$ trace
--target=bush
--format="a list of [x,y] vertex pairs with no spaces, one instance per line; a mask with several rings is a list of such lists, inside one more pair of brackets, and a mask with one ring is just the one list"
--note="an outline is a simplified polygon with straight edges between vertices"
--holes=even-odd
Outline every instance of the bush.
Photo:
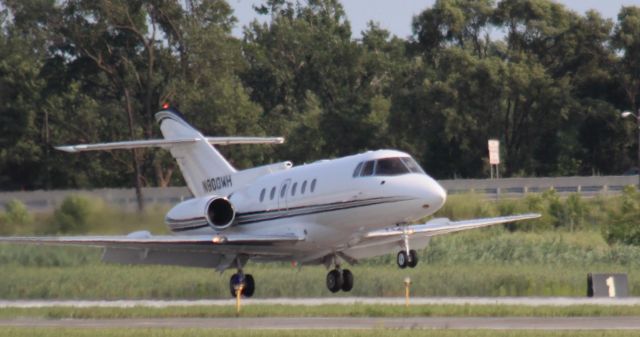
[[54,232],[61,233],[75,233],[86,232],[88,228],[88,220],[92,212],[92,204],[88,199],[80,196],[70,196],[65,198],[59,208],[55,210],[52,220],[52,225],[50,229]]
[[624,188],[619,207],[611,211],[608,222],[602,225],[602,230],[604,238],[611,244],[616,243],[620,243],[634,245],[640,245],[640,193],[636,190],[635,186],[628,186]]
[[0,218],[0,234],[5,235],[14,233],[17,226],[25,226],[30,224],[33,222],[33,218],[29,212],[26,206],[19,200],[13,199],[8,202],[5,206],[5,212]]
[[27,225],[31,223],[33,219],[26,206],[19,200],[13,199],[8,202],[5,206],[5,220],[10,223],[18,225]]

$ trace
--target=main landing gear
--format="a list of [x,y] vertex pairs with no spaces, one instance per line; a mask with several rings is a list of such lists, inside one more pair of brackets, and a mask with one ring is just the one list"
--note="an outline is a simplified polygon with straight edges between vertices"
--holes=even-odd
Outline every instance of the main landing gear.
[[242,293],[240,294],[245,297],[250,297],[254,294],[255,288],[255,284],[253,276],[250,274],[244,274],[240,271],[232,275],[230,279],[229,286],[230,293],[232,297],[236,297],[236,291],[240,289]]
[[341,290],[346,292],[350,291],[353,287],[354,277],[350,270],[346,269],[342,270],[337,265],[336,268],[332,270],[327,274],[326,281],[327,288],[332,292],[335,293]]

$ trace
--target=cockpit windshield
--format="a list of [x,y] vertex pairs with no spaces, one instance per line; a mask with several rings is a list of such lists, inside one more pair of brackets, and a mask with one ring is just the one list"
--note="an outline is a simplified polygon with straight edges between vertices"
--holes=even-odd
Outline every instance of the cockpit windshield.
[[388,176],[405,174],[410,172],[408,168],[404,164],[400,158],[387,158],[383,159],[377,160],[375,175],[380,176]]
[[409,157],[392,157],[390,158],[385,158],[363,162],[359,163],[354,170],[353,177],[380,176],[392,176],[413,173],[424,174],[424,172],[413,158]]
[[403,162],[412,173],[415,173],[426,174],[424,171],[415,160],[411,157],[402,157],[401,159]]

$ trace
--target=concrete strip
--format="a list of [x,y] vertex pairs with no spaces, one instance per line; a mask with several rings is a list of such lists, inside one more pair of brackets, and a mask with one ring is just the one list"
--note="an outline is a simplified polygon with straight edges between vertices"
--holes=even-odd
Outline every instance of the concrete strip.
[[590,317],[548,318],[532,317],[510,318],[446,317],[390,318],[347,318],[343,317],[327,318],[312,317],[308,318],[279,318],[171,318],[149,319],[106,319],[102,320],[92,319],[83,320],[79,319],[50,320],[42,319],[26,319],[0,320],[0,327],[71,328],[205,328],[228,329],[484,329],[509,330],[640,330],[640,319],[636,317]]
[[[640,297],[622,298],[587,298],[565,297],[424,297],[422,298],[411,298],[410,303],[414,305],[508,305],[531,306],[565,306],[586,305],[609,306],[631,306],[640,305]],[[104,301],[32,300],[0,300],[0,308],[34,308],[57,307],[108,307],[117,308],[140,307],[150,307],[161,308],[179,306],[183,307],[190,306],[230,306],[235,304],[235,300],[231,299],[215,300],[126,300]],[[282,298],[260,299],[243,299],[243,305],[301,305],[308,306],[331,305],[379,304],[388,305],[404,305],[406,299],[400,298],[338,297],[332,298]]]

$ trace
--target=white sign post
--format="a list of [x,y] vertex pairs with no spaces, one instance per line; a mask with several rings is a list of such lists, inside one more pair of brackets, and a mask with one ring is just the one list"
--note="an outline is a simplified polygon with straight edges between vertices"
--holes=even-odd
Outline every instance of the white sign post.
[[494,177],[494,164],[495,166],[496,178],[499,178],[499,171],[500,157],[499,146],[500,144],[498,140],[490,139],[492,140],[488,140],[489,159],[491,174],[491,179],[495,178]]

